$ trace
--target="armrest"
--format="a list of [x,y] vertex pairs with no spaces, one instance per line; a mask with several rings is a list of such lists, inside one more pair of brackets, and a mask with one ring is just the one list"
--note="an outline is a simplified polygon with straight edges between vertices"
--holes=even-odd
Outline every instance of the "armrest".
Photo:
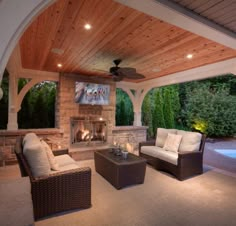
[[69,154],[69,150],[67,149],[59,149],[57,150],[53,150],[54,157],[55,156],[66,154]]
[[204,153],[199,151],[195,151],[193,152],[180,152],[178,155],[178,165],[183,166],[192,166],[198,164],[202,164],[203,154]]
[[139,145],[139,153],[140,151],[142,146],[154,146],[155,144],[155,140],[151,140],[149,141],[140,142]]
[[90,174],[91,176],[91,169],[88,167],[81,167],[81,168],[69,170],[63,171],[49,175],[50,176],[45,176],[34,178],[32,179],[32,183],[42,183],[46,182],[47,183],[51,180],[58,180],[60,178],[64,177],[68,177],[72,175],[76,177],[77,175],[77,177],[84,174]]
[[88,166],[83,168],[81,168],[59,172],[49,176],[31,179],[31,190],[34,209],[35,220],[36,219],[47,216],[54,213],[65,211],[77,208],[87,208],[91,207],[91,170]]

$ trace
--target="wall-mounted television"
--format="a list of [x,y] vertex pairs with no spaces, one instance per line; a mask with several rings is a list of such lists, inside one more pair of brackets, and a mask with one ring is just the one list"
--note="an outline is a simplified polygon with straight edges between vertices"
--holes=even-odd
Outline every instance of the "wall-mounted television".
[[76,82],[75,85],[75,102],[81,104],[103,105],[109,105],[110,90],[110,86],[109,85],[90,83],[80,82]]

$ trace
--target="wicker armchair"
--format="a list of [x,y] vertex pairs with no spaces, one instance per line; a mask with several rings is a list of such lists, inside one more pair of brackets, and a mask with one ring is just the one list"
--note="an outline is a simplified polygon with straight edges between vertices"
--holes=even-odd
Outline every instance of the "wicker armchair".
[[167,172],[173,174],[177,179],[182,180],[195,175],[198,174],[202,174],[203,172],[203,156],[206,137],[205,135],[202,135],[201,143],[200,146],[199,151],[189,152],[179,152],[178,155],[178,160],[177,165],[172,164],[168,162],[152,156],[144,154],[141,151],[141,147],[144,146],[155,146],[155,140],[143,142],[139,143],[139,155],[147,159],[147,163],[148,163],[154,167],[155,169]]
[[[79,208],[87,208],[91,207],[91,169],[88,167],[80,168],[56,173],[52,175],[43,177],[35,178],[33,176],[27,161],[22,152],[22,139],[20,138],[16,141],[15,152],[17,157],[21,172],[22,177],[29,176],[31,183],[31,190],[33,203],[34,213],[35,220],[59,212],[71,210]],[[68,153],[68,150],[62,150],[54,152],[56,155]]]

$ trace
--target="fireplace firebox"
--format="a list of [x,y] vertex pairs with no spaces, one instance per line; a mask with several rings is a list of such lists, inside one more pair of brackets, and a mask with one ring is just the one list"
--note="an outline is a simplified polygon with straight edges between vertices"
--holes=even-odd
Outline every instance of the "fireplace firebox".
[[87,117],[75,117],[71,118],[71,145],[74,146],[88,146],[98,144],[104,144],[107,140],[107,123],[105,119],[101,117],[93,117],[89,116]]

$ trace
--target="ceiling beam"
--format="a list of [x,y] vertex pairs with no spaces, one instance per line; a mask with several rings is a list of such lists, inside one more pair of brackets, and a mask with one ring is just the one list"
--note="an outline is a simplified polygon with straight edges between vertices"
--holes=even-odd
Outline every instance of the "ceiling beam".
[[222,28],[221,26],[214,24],[208,20],[179,6],[180,5],[174,3],[167,0],[115,0],[115,1],[137,10],[149,15],[157,18],[188,31],[216,42],[236,50],[236,38],[234,33]]
[[176,84],[193,81],[206,79],[209,78],[219,76],[221,75],[232,74],[236,75],[236,58],[232,58],[234,59],[231,59],[207,65],[192,69],[181,72],[179,72],[164,76],[146,81],[139,83],[132,83],[123,81],[116,84],[116,88],[129,87],[130,89],[139,90],[150,90],[153,88]]

